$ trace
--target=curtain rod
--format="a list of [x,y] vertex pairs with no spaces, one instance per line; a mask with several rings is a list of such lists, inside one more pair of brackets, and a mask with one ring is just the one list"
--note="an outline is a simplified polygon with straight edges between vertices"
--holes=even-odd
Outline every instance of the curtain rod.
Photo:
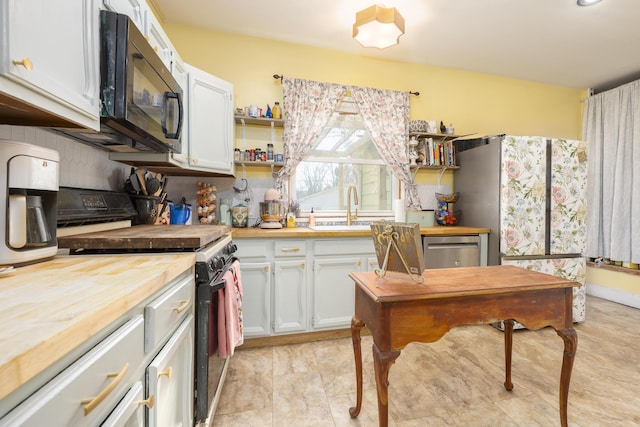
[[[283,75],[275,74],[274,74],[273,77],[275,79],[279,79],[282,83]],[[412,95],[419,96],[420,94],[420,92],[416,91],[409,91],[409,94]]]

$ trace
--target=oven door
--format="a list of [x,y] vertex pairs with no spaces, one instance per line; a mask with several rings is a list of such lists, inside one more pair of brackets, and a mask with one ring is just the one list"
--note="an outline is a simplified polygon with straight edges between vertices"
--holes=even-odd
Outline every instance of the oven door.
[[167,68],[142,34],[127,16],[108,11],[101,11],[101,98],[102,104],[101,123],[158,152],[176,151],[181,152],[180,138],[183,120],[182,90]]
[[222,279],[223,274],[219,274],[217,278],[209,282],[197,284],[196,294],[195,357],[195,368],[194,419],[196,425],[205,422],[211,416],[217,405],[226,374],[228,358],[223,359],[219,357],[217,349],[218,345],[217,333],[218,334],[217,316],[219,303],[218,298],[218,291],[225,288],[225,283]]

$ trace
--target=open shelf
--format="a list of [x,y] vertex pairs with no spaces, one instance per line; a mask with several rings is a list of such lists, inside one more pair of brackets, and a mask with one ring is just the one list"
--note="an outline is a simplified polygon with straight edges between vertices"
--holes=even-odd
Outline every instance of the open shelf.
[[269,168],[274,167],[279,168],[283,166],[283,163],[278,163],[271,161],[234,161],[235,166],[236,165],[241,165],[255,167],[262,167]]
[[443,140],[448,140],[460,138],[468,136],[473,134],[458,135],[454,134],[433,133],[423,132],[410,132],[408,136],[415,136],[419,138],[431,138]]
[[283,127],[284,123],[284,119],[262,118],[253,117],[240,115],[235,115],[234,119],[237,124],[254,125],[261,126],[265,126],[269,127],[273,125],[273,127]]
[[410,168],[413,169],[420,170],[418,169],[433,170],[452,170],[459,169],[460,167],[456,165],[418,165],[414,166],[410,165]]

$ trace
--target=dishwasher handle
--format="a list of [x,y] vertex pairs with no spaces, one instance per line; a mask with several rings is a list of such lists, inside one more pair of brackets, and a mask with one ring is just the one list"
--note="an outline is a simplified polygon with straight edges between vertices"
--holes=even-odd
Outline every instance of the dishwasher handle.
[[474,244],[479,246],[480,242],[480,237],[477,235],[469,235],[465,236],[425,236],[423,239],[423,243],[424,247],[435,245],[447,245]]
[[478,248],[480,244],[476,243],[446,243],[438,244],[433,243],[425,245],[425,250],[438,250],[451,249],[472,248]]

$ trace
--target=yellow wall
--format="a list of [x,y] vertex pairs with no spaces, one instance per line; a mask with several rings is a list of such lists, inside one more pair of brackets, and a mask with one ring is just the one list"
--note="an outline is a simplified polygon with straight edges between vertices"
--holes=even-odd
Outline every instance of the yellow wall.
[[[419,91],[420,97],[411,96],[411,119],[435,119],[454,124],[456,133],[535,135],[575,139],[581,137],[582,99],[587,95],[585,91],[490,75],[424,65],[382,60],[318,48],[211,31],[190,27],[166,25],[165,29],[184,61],[234,84],[235,106],[242,107],[256,103],[264,108],[275,101],[282,101],[281,83],[271,76],[276,73],[299,78],[396,90]],[[608,272],[588,268],[587,280],[605,286],[630,292],[640,293],[640,277],[624,275],[625,280]],[[266,147],[269,131],[246,128],[246,147]],[[421,171],[416,178],[417,183],[437,183],[437,172]],[[449,171],[442,176],[442,183],[453,185],[453,173]],[[281,132],[276,134],[276,151],[281,151]],[[236,146],[241,146],[239,142],[240,134],[238,129]]]
[[211,73],[234,84],[236,106],[243,107],[250,104],[265,106],[283,98],[280,81],[271,78],[274,73],[306,79],[398,90],[419,91],[420,97],[411,96],[411,119],[442,119],[446,124],[453,123],[457,134],[465,133],[536,135],[570,138],[579,138],[581,123],[581,98],[585,95],[584,91],[495,76],[417,64],[383,60],[340,52],[182,26],[166,26],[167,32],[185,62]]

